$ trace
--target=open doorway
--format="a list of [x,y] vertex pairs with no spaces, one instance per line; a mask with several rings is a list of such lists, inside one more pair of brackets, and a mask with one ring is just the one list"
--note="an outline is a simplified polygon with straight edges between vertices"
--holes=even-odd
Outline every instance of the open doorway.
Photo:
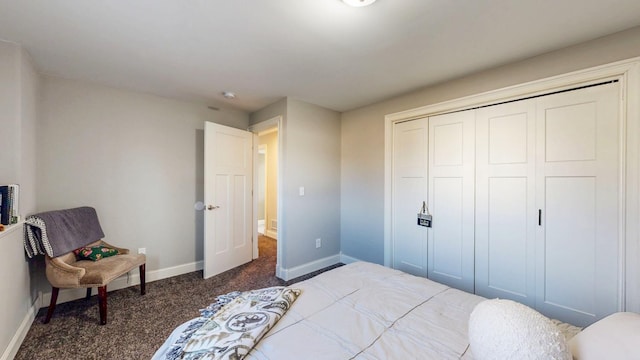
[[257,177],[257,182],[256,186],[258,207],[258,225],[258,235],[265,235],[266,213],[266,196],[267,176],[266,172],[267,152],[267,146],[263,144],[260,144],[258,150],[257,167],[256,165]]
[[258,192],[258,233],[272,239],[277,240],[278,236],[277,232],[278,228],[278,204],[277,200],[278,196],[278,160],[277,156],[278,142],[278,129],[275,127],[258,133],[258,162],[257,160],[258,182],[257,186]]
[[283,225],[281,192],[282,178],[282,172],[280,160],[282,155],[282,133],[281,129],[282,117],[278,116],[253,125],[248,130],[254,134],[254,194],[253,198],[254,228],[255,235],[253,259],[264,256],[276,256],[275,275],[281,277],[280,270],[285,240],[283,234],[277,230]]

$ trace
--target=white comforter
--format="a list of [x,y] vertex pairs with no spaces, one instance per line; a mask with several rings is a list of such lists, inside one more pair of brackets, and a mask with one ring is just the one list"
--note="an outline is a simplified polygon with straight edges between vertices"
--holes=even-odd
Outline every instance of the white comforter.
[[341,267],[295,285],[303,292],[288,312],[253,350],[247,358],[260,360],[307,359],[472,359],[468,343],[467,329],[469,316],[475,305],[485,299],[429,280],[370,263],[359,262]]
[[[303,292],[286,314],[248,355],[247,359],[262,360],[311,359],[472,359],[468,343],[467,329],[469,316],[475,305],[485,299],[429,280],[370,263],[359,262],[335,269],[294,285]],[[155,355],[153,359],[162,359],[167,349],[182,329],[178,328]]]

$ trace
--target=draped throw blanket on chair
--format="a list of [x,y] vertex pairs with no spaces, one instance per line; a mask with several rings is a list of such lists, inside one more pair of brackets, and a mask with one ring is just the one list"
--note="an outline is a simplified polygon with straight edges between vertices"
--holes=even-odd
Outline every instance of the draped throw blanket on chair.
[[[87,288],[87,298],[91,297],[91,289],[97,286],[100,314],[100,324],[106,324],[107,314],[107,284],[113,280],[139,266],[141,294],[145,295],[145,270],[146,258],[144,254],[130,254],[129,249],[119,248],[102,241],[104,234],[100,225],[95,209],[90,207],[81,207],[71,209],[52,211],[31,215],[25,219],[24,238],[24,245],[25,251],[30,258],[36,255],[45,255],[46,275],[52,286],[51,302],[44,322],[48,323],[52,317],[60,288]],[[104,250],[111,256],[100,256]],[[92,257],[94,250],[98,252],[97,256]],[[89,253],[88,257],[84,257],[85,251]],[[83,252],[80,248],[86,248]]]
[[103,238],[104,234],[99,222],[95,209],[91,207],[81,207],[77,208],[45,212],[29,216],[25,220],[25,230],[24,245],[26,253],[30,258],[39,254],[54,257],[62,255]]

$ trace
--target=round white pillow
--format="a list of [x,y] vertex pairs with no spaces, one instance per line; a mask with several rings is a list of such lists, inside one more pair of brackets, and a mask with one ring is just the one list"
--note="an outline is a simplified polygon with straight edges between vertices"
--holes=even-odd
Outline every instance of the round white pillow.
[[472,311],[469,321],[469,341],[474,359],[481,360],[505,360],[510,359],[527,360],[531,359],[550,360],[571,360],[572,356],[566,342],[564,336],[550,320],[536,311],[522,304],[510,300],[495,299],[482,301]]

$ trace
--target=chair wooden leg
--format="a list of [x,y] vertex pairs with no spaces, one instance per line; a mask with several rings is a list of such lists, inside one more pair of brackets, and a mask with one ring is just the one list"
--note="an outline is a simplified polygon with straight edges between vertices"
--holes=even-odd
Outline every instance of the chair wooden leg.
[[107,321],[107,285],[99,287],[98,288],[99,305],[100,321],[100,325],[105,325]]
[[141,295],[145,295],[146,293],[146,281],[145,283],[146,264],[143,264],[139,266],[140,279],[140,283]]
[[49,323],[55,308],[59,291],[59,288],[55,287],[52,287],[52,291],[50,304],[47,313],[46,317],[43,323],[45,324]]
[[89,300],[91,296],[92,290],[92,288],[87,288],[86,295],[86,300]]

